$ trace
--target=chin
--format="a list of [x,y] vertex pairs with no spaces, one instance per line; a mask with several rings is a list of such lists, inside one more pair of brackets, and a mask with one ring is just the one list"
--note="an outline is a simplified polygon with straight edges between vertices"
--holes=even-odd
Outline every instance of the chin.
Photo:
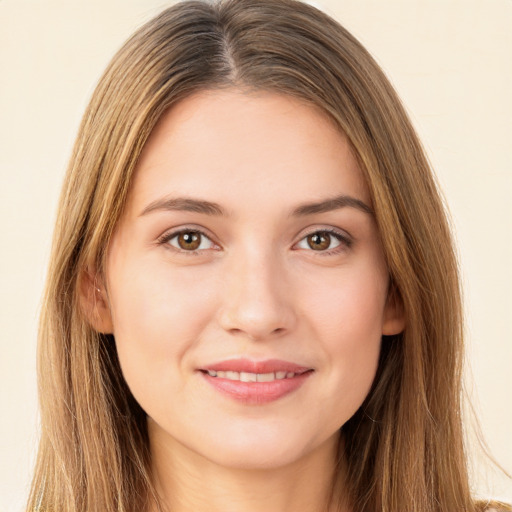
[[291,465],[302,458],[303,453],[299,452],[295,446],[293,450],[276,450],[272,448],[261,448],[261,446],[249,450],[247,446],[239,450],[234,447],[230,447],[224,450],[220,449],[211,454],[209,460],[215,464],[222,467],[241,470],[270,470]]
[[280,429],[276,432],[271,429],[255,429],[234,433],[230,432],[212,438],[208,442],[196,447],[196,450],[213,463],[224,467],[243,470],[270,470],[291,465],[305,457],[310,457],[322,447],[329,450],[334,450],[337,445],[338,432],[327,439],[308,438],[303,435],[293,435],[293,432]]

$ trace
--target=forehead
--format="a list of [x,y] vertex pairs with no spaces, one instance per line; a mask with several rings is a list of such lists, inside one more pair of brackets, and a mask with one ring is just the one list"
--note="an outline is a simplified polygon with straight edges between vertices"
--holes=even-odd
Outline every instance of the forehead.
[[148,140],[139,160],[132,186],[130,203],[138,207],[165,194],[205,198],[225,204],[229,208],[242,210],[258,201],[261,207],[272,209],[288,203],[320,199],[341,194],[350,194],[370,204],[368,190],[348,140],[329,117],[318,108],[290,96],[267,92],[247,92],[236,89],[199,92],[183,100],[168,111],[158,123]]

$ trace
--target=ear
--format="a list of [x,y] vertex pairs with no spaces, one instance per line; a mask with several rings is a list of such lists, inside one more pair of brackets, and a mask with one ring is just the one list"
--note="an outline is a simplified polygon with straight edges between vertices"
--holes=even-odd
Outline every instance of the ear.
[[405,316],[403,304],[403,301],[395,285],[391,283],[389,289],[384,312],[382,328],[382,335],[395,335],[401,333],[405,328]]
[[108,334],[113,334],[113,325],[111,312],[105,286],[98,276],[97,272],[86,270],[82,274],[79,281],[80,293],[80,300],[83,311],[92,327],[99,333]]

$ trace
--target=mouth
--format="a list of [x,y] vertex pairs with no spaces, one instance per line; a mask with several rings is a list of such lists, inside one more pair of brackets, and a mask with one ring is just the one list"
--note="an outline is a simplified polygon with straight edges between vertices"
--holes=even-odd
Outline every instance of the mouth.
[[285,361],[278,360],[254,361],[242,359],[224,361],[199,369],[203,377],[213,388],[224,396],[246,405],[260,405],[275,401],[298,390],[314,372],[314,368],[309,368]]

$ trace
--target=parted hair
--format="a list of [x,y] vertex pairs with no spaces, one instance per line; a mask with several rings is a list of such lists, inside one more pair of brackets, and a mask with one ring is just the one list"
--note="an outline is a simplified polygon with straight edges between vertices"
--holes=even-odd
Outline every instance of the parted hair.
[[[232,87],[281,93],[311,103],[329,115],[349,141],[368,185],[392,284],[390,290],[403,305],[407,324],[402,334],[383,338],[378,371],[371,391],[360,409],[341,429],[344,441],[338,455],[347,465],[348,487],[343,487],[355,512],[414,512],[481,511],[487,506],[471,499],[461,417],[461,382],[463,334],[458,268],[444,205],[420,142],[395,91],[374,59],[346,29],[322,11],[295,0],[222,0],[215,2],[188,0],[169,7],[137,31],[116,54],[100,80],[83,117],[62,190],[40,323],[38,347],[38,370],[42,436],[27,510],[70,512],[139,512],[158,502],[151,478],[146,415],[130,393],[121,372],[113,337],[94,331],[82,307],[83,281],[91,267],[103,273],[108,245],[124,207],[134,169],[146,141],[162,114],[185,97],[202,90]],[[341,484],[335,476],[332,487],[332,509],[342,508]]]

